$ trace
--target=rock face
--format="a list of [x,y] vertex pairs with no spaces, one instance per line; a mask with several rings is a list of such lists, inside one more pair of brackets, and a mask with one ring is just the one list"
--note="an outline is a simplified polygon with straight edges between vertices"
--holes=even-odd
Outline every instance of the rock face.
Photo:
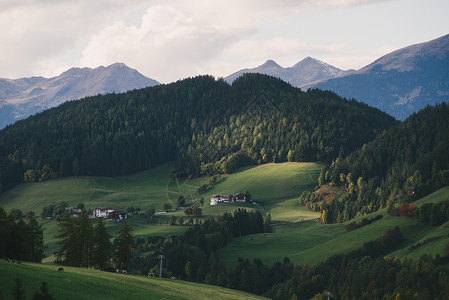
[[410,46],[397,50],[378,59],[369,65],[353,73],[343,77],[331,79],[311,85],[320,89],[331,90],[344,97],[358,100],[378,108],[400,120],[407,118],[410,114],[430,105],[444,101],[449,101],[449,34],[431,41]]
[[269,75],[279,78],[289,83],[294,86],[299,87],[318,81],[326,79],[338,77],[349,73],[352,71],[344,71],[314,58],[308,57],[291,67],[284,68],[279,65],[273,60],[269,60],[263,64],[253,69],[244,69],[234,73],[226,77],[225,81],[231,84],[236,79],[245,73],[257,73]]
[[84,97],[115,92],[124,92],[130,90],[160,84],[155,80],[151,79],[144,76],[137,71],[128,67],[124,64],[120,63],[116,63],[107,67],[101,66],[95,69],[87,68],[72,68],[58,76],[52,78],[36,77],[17,79],[13,80],[9,79],[0,79],[0,129],[14,122],[49,108],[57,106],[66,101],[79,99]]

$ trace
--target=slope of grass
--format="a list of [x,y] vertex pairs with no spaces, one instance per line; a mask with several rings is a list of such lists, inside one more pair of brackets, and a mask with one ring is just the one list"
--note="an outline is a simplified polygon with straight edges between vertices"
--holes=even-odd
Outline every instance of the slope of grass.
[[69,206],[75,206],[82,201],[89,210],[98,207],[111,207],[121,210],[131,206],[140,207],[143,211],[152,206],[158,209],[162,209],[163,204],[168,203],[175,205],[179,195],[190,195],[192,189],[195,189],[203,183],[204,179],[189,180],[187,185],[171,176],[174,167],[173,163],[168,163],[147,171],[128,176],[115,178],[103,177],[83,177],[61,178],[44,182],[21,184],[0,195],[0,206],[8,210],[12,208],[19,208],[24,212],[32,210],[38,215],[42,212],[42,208],[62,200],[67,202]]
[[[255,201],[259,202],[264,204],[264,210],[272,215],[273,221],[297,221],[319,217],[319,214],[307,210],[299,207],[298,202],[299,197],[304,190],[313,190],[322,165],[315,163],[283,163],[275,164],[271,163],[255,167],[250,167],[244,168],[224,178],[217,184],[205,193],[204,196],[208,200],[213,194],[232,194],[249,191]],[[226,210],[226,204],[222,204],[214,207],[205,207],[205,212],[216,210]]]
[[[150,207],[154,207],[158,210],[162,210],[164,204],[168,203],[175,207],[179,196],[184,195],[188,203],[198,203],[200,197],[205,197],[205,204],[202,208],[203,212],[203,218],[215,217],[226,212],[233,213],[237,208],[260,209],[263,214],[271,213],[273,221],[298,221],[312,219],[319,217],[318,213],[299,207],[298,202],[299,195],[306,189],[312,189],[322,165],[313,163],[290,163],[270,164],[243,168],[232,174],[226,176],[217,184],[203,195],[195,195],[196,189],[201,185],[207,182],[210,178],[177,178],[172,175],[174,163],[168,163],[147,171],[129,176],[113,178],[97,177],[86,177],[64,178],[38,183],[32,183],[22,184],[0,195],[0,205],[7,210],[18,208],[25,212],[32,209],[38,216],[42,211],[43,207],[55,204],[59,201],[66,201],[69,206],[75,206],[82,201],[89,210],[98,207],[110,207],[123,210],[129,206],[140,207],[143,211]],[[128,219],[134,229],[134,236],[141,237],[152,235],[159,235],[164,236],[183,233],[188,226],[167,226],[169,218],[174,215],[178,218],[187,218],[182,210],[173,210],[156,217],[155,224],[149,224],[146,219],[133,216]],[[209,206],[209,197],[214,194],[232,194],[249,191],[256,201],[264,203],[264,207],[259,207],[249,204],[226,204],[214,206]],[[54,237],[57,232],[57,222],[53,220],[42,220],[45,243],[48,247],[45,254],[49,255],[58,249],[57,241]],[[108,222],[107,226],[112,235],[120,228],[113,222]]]
[[[387,256],[393,256],[402,258],[407,257],[417,258],[423,254],[442,255],[445,247],[449,242],[449,222],[435,227],[419,223],[412,218],[398,217],[393,217],[387,214],[385,209],[370,215],[360,217],[354,220],[359,222],[362,218],[373,217],[380,212],[384,218],[369,225],[347,233],[345,228],[352,220],[342,224],[321,224],[317,222],[306,222],[275,227],[275,232],[271,234],[262,234],[237,238],[229,245],[219,251],[219,256],[226,264],[233,265],[239,256],[250,259],[261,258],[265,263],[270,264],[276,261],[281,261],[286,255],[293,263],[301,265],[313,265],[323,261],[334,254],[345,253],[358,248],[367,242],[381,237],[388,229],[399,226],[404,238],[403,242]],[[418,206],[430,202],[438,202],[449,198],[449,186],[415,202]],[[407,250],[410,246],[435,236],[441,236],[441,238],[426,244],[415,250]]]
[[57,272],[58,266],[48,265],[23,263],[19,265],[0,261],[0,290],[4,297],[9,299],[15,278],[20,278],[23,282],[26,297],[29,298],[39,287],[42,281],[46,281],[49,286],[49,291],[58,299],[137,299],[252,299],[262,299],[264,298],[247,293],[220,287],[177,280],[173,282],[167,279],[148,278],[143,276],[126,275],[103,272],[97,270],[65,267],[63,272]]

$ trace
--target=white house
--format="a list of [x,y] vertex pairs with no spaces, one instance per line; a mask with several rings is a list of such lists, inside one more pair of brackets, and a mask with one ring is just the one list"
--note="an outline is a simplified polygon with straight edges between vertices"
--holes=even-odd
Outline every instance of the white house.
[[105,218],[109,217],[110,214],[115,211],[114,209],[110,208],[95,208],[93,211],[93,216],[96,218],[101,217]]
[[213,195],[210,199],[210,205],[217,205],[219,203],[230,203],[228,195]]

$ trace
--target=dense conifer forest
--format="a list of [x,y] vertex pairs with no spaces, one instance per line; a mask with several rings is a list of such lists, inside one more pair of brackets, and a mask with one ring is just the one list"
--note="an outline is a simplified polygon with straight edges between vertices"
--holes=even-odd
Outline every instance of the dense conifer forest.
[[[358,214],[369,213],[392,204],[399,199],[409,202],[426,195],[443,186],[449,185],[449,121],[449,107],[445,102],[434,106],[430,106],[379,135],[371,142],[358,149],[345,158],[339,157],[333,161],[329,167],[324,167],[319,178],[320,184],[327,183],[344,188],[349,193],[344,199],[325,204],[320,208],[324,211],[322,220],[326,223],[342,222],[353,218]],[[314,196],[309,193],[302,196],[303,202],[314,201]],[[413,189],[413,195],[405,195],[407,187]]]
[[101,95],[67,103],[16,123],[0,131],[0,192],[24,181],[43,181],[57,176],[96,175],[114,176],[128,174],[147,169],[168,161],[176,161],[178,171],[194,175],[230,172],[243,165],[290,161],[321,161],[330,162],[337,157],[344,157],[393,125],[397,123],[393,118],[364,104],[340,98],[334,93],[315,90],[304,92],[278,79],[258,74],[248,74],[236,80],[231,87],[221,79],[217,80],[210,76],[203,76],[187,79],[170,84],[136,90],[121,94]]

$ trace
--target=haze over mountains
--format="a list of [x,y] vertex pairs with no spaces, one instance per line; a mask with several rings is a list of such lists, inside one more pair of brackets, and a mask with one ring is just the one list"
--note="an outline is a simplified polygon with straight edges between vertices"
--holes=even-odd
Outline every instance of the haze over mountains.
[[[240,70],[226,77],[225,81],[231,84],[237,78],[246,73],[258,73],[274,76],[302,89],[315,88],[333,91],[343,97],[352,98],[378,108],[400,120],[407,118],[410,114],[423,108],[427,105],[449,100],[449,34],[431,41],[402,48],[384,56],[358,71],[351,70],[345,71],[313,58],[307,57],[293,66],[284,68],[271,59],[256,68]],[[28,116],[68,101],[94,95],[125,91],[160,84],[155,80],[148,78],[123,64],[117,63],[107,67],[89,68],[72,68],[58,76],[52,78],[36,77],[16,79],[0,79],[0,129]]]
[[87,68],[72,68],[63,73],[58,76],[50,78],[38,77],[15,79],[0,79],[0,129],[18,120],[58,105],[67,101],[100,94],[124,92],[130,90],[160,84],[155,80],[151,79],[144,76],[134,69],[132,69],[121,63],[116,63],[107,67],[101,66],[95,69]]
[[347,76],[331,79],[311,86],[321,89],[331,90],[344,97],[353,98],[378,108],[400,120],[407,118],[412,112],[416,112],[427,105],[449,100],[449,34],[445,36],[426,42],[399,49],[380,58],[369,65]]
[[357,71],[344,71],[313,58],[308,57],[292,67],[284,68],[271,60],[255,68],[241,70],[225,78],[228,83],[232,83],[235,79],[245,73],[260,73],[280,78],[301,89],[316,88],[333,91],[343,97],[352,98],[378,108],[400,120],[404,120],[412,113],[418,111],[426,106],[449,100],[449,35],[444,36],[427,42],[406,47],[395,51],[383,56],[372,63]]
[[243,69],[232,74],[226,77],[225,81],[231,84],[235,79],[246,73],[256,73],[274,76],[287,82],[294,86],[299,87],[321,80],[338,77],[352,72],[352,70],[346,71],[340,69],[318,60],[310,57],[307,57],[291,67],[284,68],[272,60],[268,60],[263,64],[255,68],[249,69]]

